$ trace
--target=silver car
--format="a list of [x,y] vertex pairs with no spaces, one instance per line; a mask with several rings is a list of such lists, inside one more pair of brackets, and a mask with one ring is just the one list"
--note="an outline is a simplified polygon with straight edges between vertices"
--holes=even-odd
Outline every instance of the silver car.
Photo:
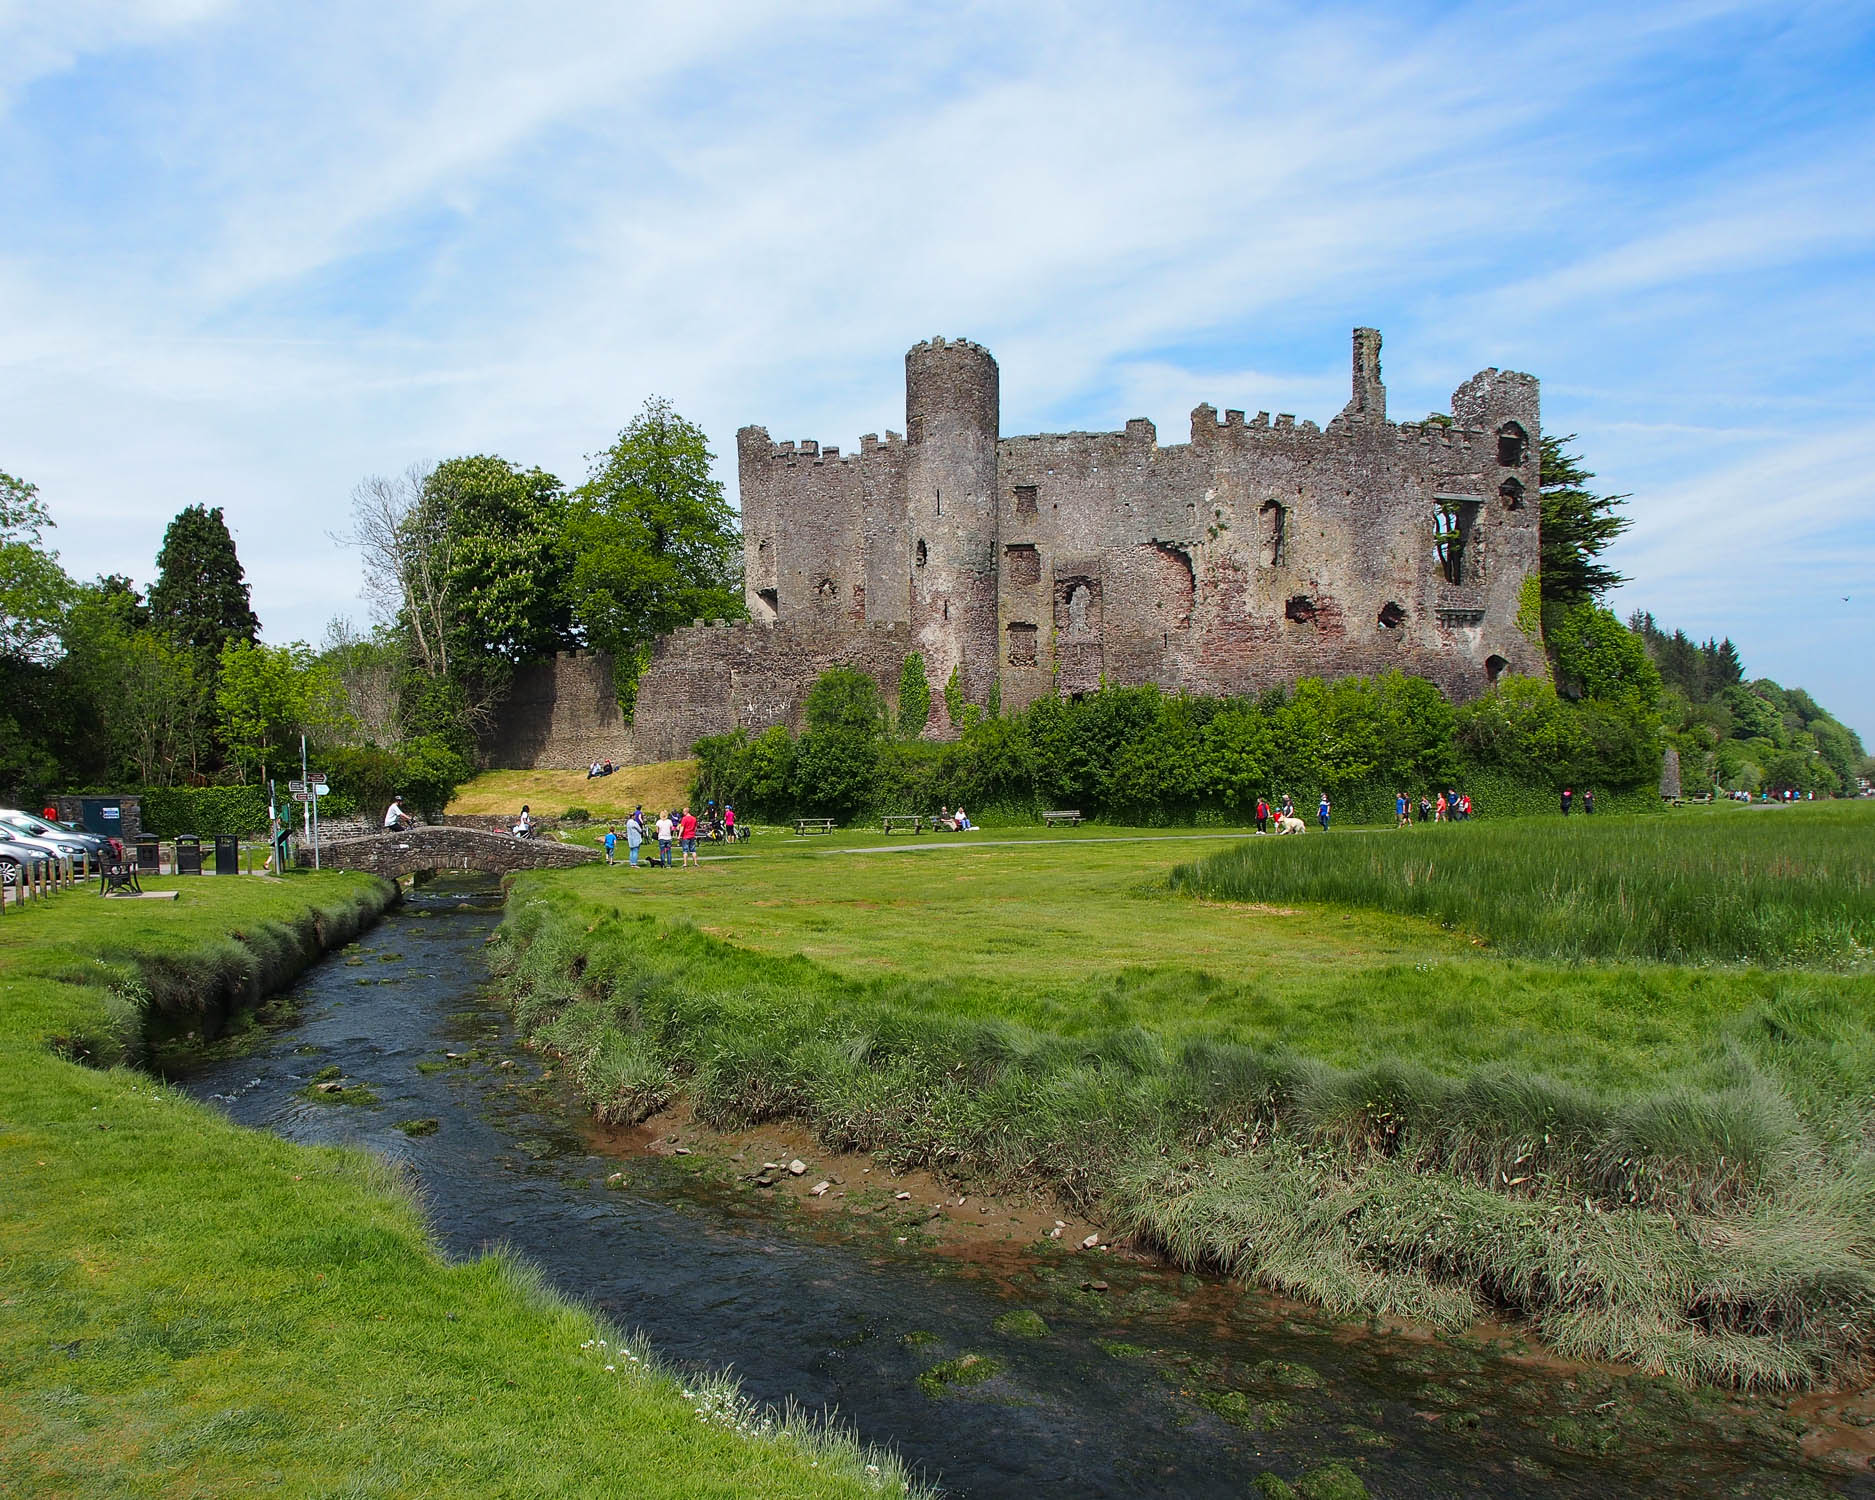
[[51,861],[65,856],[65,852],[42,840],[26,837],[10,827],[0,823],[0,883],[11,887],[20,881],[22,866],[30,863]]
[[60,826],[47,824],[41,820],[13,810],[0,809],[0,827],[25,838],[49,845],[61,855],[80,856],[88,854],[95,857],[104,842],[99,836],[68,830]]

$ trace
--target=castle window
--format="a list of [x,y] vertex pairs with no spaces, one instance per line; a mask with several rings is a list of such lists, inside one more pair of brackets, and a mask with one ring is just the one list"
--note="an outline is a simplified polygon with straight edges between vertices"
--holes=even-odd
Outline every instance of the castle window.
[[915,565],[919,567],[927,566],[927,548],[924,539],[919,539],[916,544],[915,551]]
[[1285,618],[1292,622],[1305,624],[1315,622],[1319,608],[1310,597],[1305,595],[1298,595],[1290,598],[1285,604]]
[[836,599],[838,592],[837,585],[829,577],[822,577],[817,586],[817,594],[824,599]]
[[1017,485],[1014,489],[1016,515],[1020,517],[1035,517],[1038,512],[1037,485]]
[[1480,502],[1465,496],[1435,495],[1435,551],[1440,568],[1448,582],[1457,585],[1476,580],[1477,568],[1475,561],[1468,558],[1472,535],[1481,506]]
[[759,589],[756,594],[754,617],[759,623],[771,623],[778,618],[778,592],[775,588]]
[[1007,659],[1011,666],[1034,666],[1038,664],[1038,627],[1032,623],[1012,622],[1007,627],[1008,648]]
[[1287,562],[1287,510],[1281,503],[1273,499],[1263,503],[1259,513],[1260,560],[1264,567],[1281,567]]
[[1500,655],[1493,654],[1487,658],[1485,666],[1488,679],[1493,684],[1498,682],[1509,665],[1508,660]]
[[1390,630],[1397,629],[1406,619],[1406,611],[1396,602],[1390,601],[1381,608],[1378,617],[1378,623],[1382,628]]
[[1501,466],[1515,468],[1522,467],[1526,460],[1528,449],[1528,437],[1524,428],[1517,422],[1511,421],[1503,424],[1498,430],[1498,461]]
[[1518,510],[1522,508],[1524,503],[1525,488],[1514,476],[1505,479],[1499,488],[1499,494],[1507,509]]
[[1013,586],[1033,586],[1039,583],[1041,574],[1039,552],[1035,546],[1027,544],[1010,544],[1005,547],[1005,560],[1008,582]]

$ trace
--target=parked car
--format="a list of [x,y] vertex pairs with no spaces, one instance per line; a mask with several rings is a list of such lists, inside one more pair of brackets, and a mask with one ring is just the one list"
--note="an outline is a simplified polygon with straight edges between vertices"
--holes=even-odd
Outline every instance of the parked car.
[[18,883],[22,866],[30,862],[49,861],[62,857],[65,851],[41,840],[24,836],[8,826],[0,825],[0,883],[10,886]]
[[106,842],[101,836],[72,831],[52,825],[14,810],[0,809],[0,826],[26,838],[50,845],[61,855],[76,857],[88,854],[95,857]]

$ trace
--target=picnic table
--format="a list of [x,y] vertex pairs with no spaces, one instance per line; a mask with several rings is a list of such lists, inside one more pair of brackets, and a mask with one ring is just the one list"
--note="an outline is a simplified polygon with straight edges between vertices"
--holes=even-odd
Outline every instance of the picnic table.
[[1078,810],[1055,810],[1042,812],[1041,816],[1046,827],[1061,825],[1075,826],[1083,821],[1083,814]]
[[883,816],[883,833],[889,834],[906,829],[915,834],[925,832],[925,818],[920,814],[895,814]]
[[835,831],[836,823],[833,818],[797,818],[794,822],[794,830],[797,836],[808,836],[816,834],[830,834]]

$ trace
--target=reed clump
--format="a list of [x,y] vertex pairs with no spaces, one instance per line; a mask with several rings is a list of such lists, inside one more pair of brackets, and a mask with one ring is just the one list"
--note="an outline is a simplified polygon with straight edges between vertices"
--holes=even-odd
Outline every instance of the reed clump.
[[1843,805],[1717,810],[1708,815],[1534,820],[1418,826],[1390,833],[1252,839],[1172,871],[1172,886],[1190,895],[1239,903],[1326,902],[1419,916],[1479,938],[1501,952],[1558,960],[1859,968],[1875,956],[1875,815],[1866,807]]

